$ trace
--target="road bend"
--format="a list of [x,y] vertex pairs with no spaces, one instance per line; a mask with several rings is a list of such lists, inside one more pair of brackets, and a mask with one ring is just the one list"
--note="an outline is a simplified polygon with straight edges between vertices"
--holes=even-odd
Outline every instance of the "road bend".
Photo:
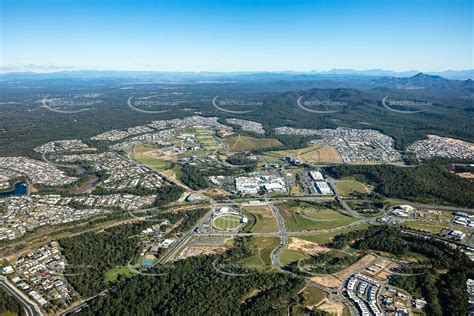
[[16,298],[23,305],[27,315],[30,316],[39,316],[43,315],[43,314],[37,304],[35,303],[31,300],[23,293],[19,290],[12,284],[10,283],[6,277],[1,276],[0,279],[0,284],[5,290]]

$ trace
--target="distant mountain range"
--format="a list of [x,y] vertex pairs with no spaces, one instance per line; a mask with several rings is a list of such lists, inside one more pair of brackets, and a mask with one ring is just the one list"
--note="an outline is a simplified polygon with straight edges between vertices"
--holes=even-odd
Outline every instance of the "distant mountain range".
[[[256,81],[291,80],[312,80],[324,78],[330,78],[335,79],[343,77],[395,77],[400,78],[416,76],[421,71],[413,70],[401,72],[379,69],[362,70],[344,69],[334,69],[329,71],[321,71],[299,72],[293,71],[271,72],[170,72],[148,71],[120,71],[98,70],[81,70],[49,72],[8,72],[0,73],[0,79],[6,80],[17,79],[53,79],[57,78],[86,79],[113,78],[136,78],[173,81],[171,80],[184,81],[190,80],[195,81],[203,80]],[[439,72],[423,72],[427,75],[438,76],[448,79],[464,80],[469,79],[474,79],[474,69],[468,70],[450,70]]]

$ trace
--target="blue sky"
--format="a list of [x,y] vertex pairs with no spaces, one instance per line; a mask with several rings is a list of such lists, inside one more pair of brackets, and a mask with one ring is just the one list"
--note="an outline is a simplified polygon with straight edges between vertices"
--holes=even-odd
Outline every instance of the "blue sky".
[[473,69],[473,1],[402,0],[394,1],[379,0],[375,1],[301,1],[297,0],[279,1],[172,1],[55,0],[1,0],[0,60],[2,68],[13,70],[96,69],[182,71],[278,71],[287,70],[304,71],[340,68],[367,69],[380,68],[400,71],[414,69],[426,71]]

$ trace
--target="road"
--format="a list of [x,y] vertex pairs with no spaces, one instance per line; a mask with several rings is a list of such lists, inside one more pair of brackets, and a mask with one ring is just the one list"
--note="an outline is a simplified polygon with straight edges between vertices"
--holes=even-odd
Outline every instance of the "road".
[[277,233],[280,238],[280,242],[278,246],[273,250],[271,254],[272,265],[282,272],[288,272],[283,269],[283,265],[281,262],[279,257],[281,252],[288,244],[288,236],[286,231],[285,222],[283,217],[279,211],[273,204],[269,203],[269,207],[273,214],[276,220],[279,232]]
[[31,300],[23,293],[19,290],[12,284],[10,283],[6,277],[0,276],[0,285],[8,292],[12,295],[18,300],[22,303],[28,316],[34,316],[43,315],[43,314],[37,304],[35,303]]
[[83,309],[83,308],[87,307],[90,302],[96,298],[100,296],[105,296],[110,289],[107,289],[85,300],[83,300],[77,305],[66,310],[61,313],[60,312],[60,316],[66,316],[73,315],[77,313]]
[[212,205],[209,211],[186,233],[178,242],[174,243],[170,250],[160,259],[158,263],[159,265],[163,265],[171,259],[181,248],[184,245],[190,240],[195,233],[196,228],[198,227],[206,221],[209,216],[214,212],[214,205]]

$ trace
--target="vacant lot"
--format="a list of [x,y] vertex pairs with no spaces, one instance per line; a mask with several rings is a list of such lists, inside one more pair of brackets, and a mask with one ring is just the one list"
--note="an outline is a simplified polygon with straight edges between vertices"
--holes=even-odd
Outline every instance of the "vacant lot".
[[283,208],[291,213],[291,217],[287,218],[285,223],[288,231],[296,231],[313,230],[333,228],[347,225],[357,220],[356,219],[341,214],[335,211],[327,209],[318,209],[310,207],[301,208],[292,208],[286,209],[284,206]]
[[241,152],[250,151],[256,149],[265,148],[269,148],[281,146],[283,144],[279,140],[271,138],[258,138],[240,135],[234,135],[223,139],[224,143],[227,144],[232,151]]
[[127,277],[131,276],[134,274],[135,274],[129,267],[125,266],[120,266],[122,267],[116,267],[106,272],[105,277],[106,282],[115,282],[117,279],[119,275]]
[[320,276],[316,276],[309,278],[312,280],[322,285],[333,288],[338,288],[342,285],[342,280],[348,276],[358,271],[371,264],[377,259],[373,254],[368,254],[361,258],[353,264],[346,268],[342,270],[330,275]]
[[137,144],[134,148],[131,154],[131,158],[136,161],[154,168],[161,169],[167,169],[171,167],[171,163],[160,157],[155,154],[157,150],[156,146],[149,144]]
[[291,250],[286,248],[281,251],[280,256],[280,260],[283,265],[287,265],[299,260],[309,258],[309,256],[302,251],[298,250]]
[[311,164],[318,163],[340,163],[341,159],[337,151],[332,147],[326,146],[322,147],[318,145],[312,145],[305,148],[289,150],[275,151],[265,152],[264,155],[274,158],[282,158],[287,156],[291,156],[300,160]]
[[326,252],[330,250],[329,248],[318,245],[317,243],[298,238],[294,237],[292,237],[288,246],[288,250],[297,251],[303,252],[304,253],[308,255],[315,255]]
[[281,238],[273,237],[252,237],[251,247],[253,255],[250,256],[241,260],[239,263],[251,266],[265,268],[271,268],[272,263],[271,262],[271,253],[275,247],[279,244]]
[[278,229],[275,218],[270,210],[267,206],[256,206],[252,207],[245,207],[245,210],[255,217],[255,225],[251,228],[251,232],[259,233],[260,232],[278,232]]
[[[405,221],[407,222],[404,222],[404,226],[414,229],[428,232],[433,234],[437,234],[441,232],[443,228],[449,228],[450,224],[447,223],[429,222],[409,221]],[[455,229],[461,231],[465,233],[470,233],[470,232],[469,228],[457,225],[456,224]]]
[[337,192],[341,195],[343,196],[347,196],[353,193],[368,193],[368,188],[362,183],[353,179],[345,179],[338,181],[335,183]]
[[330,232],[326,232],[309,235],[301,236],[299,238],[309,241],[314,242],[318,244],[323,245],[328,243],[331,242],[334,237],[334,236],[348,233],[352,231],[361,230],[365,229],[369,227],[369,224],[365,223],[360,225],[334,231]]

